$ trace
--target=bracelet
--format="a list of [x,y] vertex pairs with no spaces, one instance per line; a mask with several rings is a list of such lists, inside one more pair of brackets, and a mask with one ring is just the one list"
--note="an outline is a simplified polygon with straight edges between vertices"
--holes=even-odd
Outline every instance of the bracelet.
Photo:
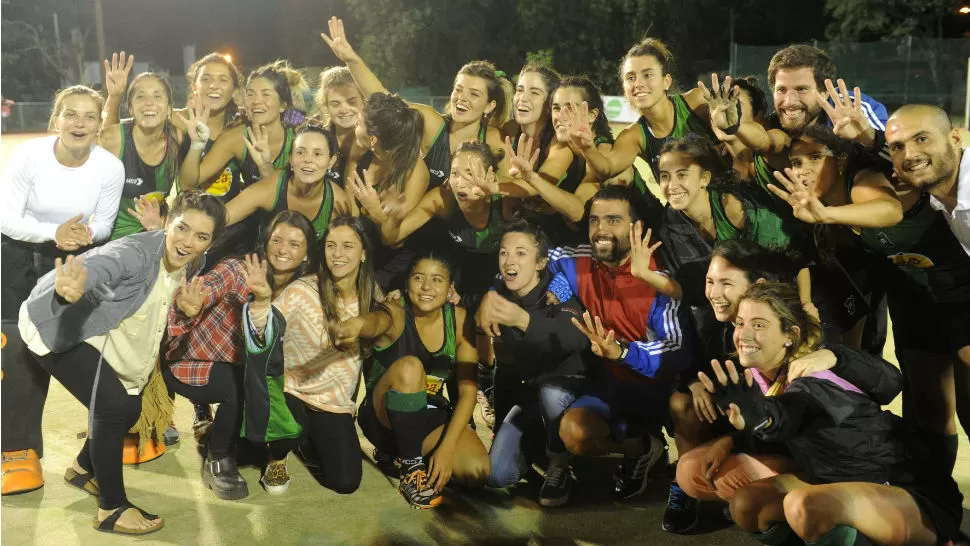
[[737,103],[737,115],[738,119],[736,123],[725,129],[721,131],[728,135],[733,135],[737,133],[740,128],[741,122],[742,108],[739,100]]
[[624,361],[627,356],[629,352],[629,344],[616,339],[616,342],[620,348],[621,352],[619,357],[615,360],[619,362]]

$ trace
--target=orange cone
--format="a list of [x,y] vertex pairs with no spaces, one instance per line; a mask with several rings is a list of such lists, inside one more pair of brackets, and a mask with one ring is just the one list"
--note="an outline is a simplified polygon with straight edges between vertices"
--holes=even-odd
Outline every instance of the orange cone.
[[33,448],[27,450],[3,452],[0,464],[0,474],[2,474],[2,484],[0,484],[0,495],[11,495],[29,492],[41,488],[44,484],[43,472],[37,453]]
[[143,453],[139,453],[139,435],[129,433],[125,438],[123,452],[123,463],[128,465],[144,463],[156,459],[165,453],[166,449],[164,443],[151,439],[145,442]]

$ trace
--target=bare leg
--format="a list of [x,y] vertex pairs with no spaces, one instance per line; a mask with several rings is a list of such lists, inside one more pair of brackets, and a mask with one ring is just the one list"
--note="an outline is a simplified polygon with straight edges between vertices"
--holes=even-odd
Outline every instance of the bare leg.
[[754,482],[736,491],[730,502],[730,511],[735,522],[744,530],[750,532],[766,531],[774,522],[785,522],[784,499],[789,492],[810,485],[791,474],[784,474]]
[[372,397],[374,411],[380,423],[388,428],[392,428],[387,415],[386,395],[388,391],[392,390],[404,393],[418,393],[426,389],[426,377],[423,365],[420,360],[414,357],[404,357],[392,363],[375,385]]
[[839,525],[851,526],[876,543],[888,546],[917,545],[935,545],[937,537],[933,525],[921,511],[912,496],[901,488],[877,484],[855,482],[809,486],[791,491],[784,499],[784,515],[794,531],[805,541],[815,541]]
[[[465,427],[455,447],[453,467],[452,480],[467,487],[481,487],[487,483],[491,469],[488,454],[476,432],[469,427]],[[437,428],[425,437],[422,446],[423,455],[427,456],[438,444],[445,429],[445,424]]]
[[[582,408],[574,408],[566,411],[562,418],[560,425],[560,436],[569,452],[577,455],[598,456],[623,451],[623,447],[613,440],[609,423],[598,414],[592,411]],[[642,442],[640,448],[642,452]]]

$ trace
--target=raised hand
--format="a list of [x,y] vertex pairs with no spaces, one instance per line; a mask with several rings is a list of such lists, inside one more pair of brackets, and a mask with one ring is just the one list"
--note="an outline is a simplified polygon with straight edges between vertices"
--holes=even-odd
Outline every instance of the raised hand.
[[175,303],[184,314],[189,317],[194,317],[203,309],[207,296],[207,292],[204,288],[201,276],[196,276],[189,282],[183,281],[178,295],[176,298]]
[[507,195],[507,192],[502,191],[495,175],[493,168],[490,165],[486,171],[482,162],[476,156],[473,160],[473,154],[465,154],[465,166],[471,174],[470,180],[472,184],[479,188],[487,195]]
[[186,129],[190,139],[194,143],[207,143],[211,135],[211,131],[207,124],[210,113],[208,106],[197,106],[202,102],[193,97],[185,110],[188,115],[188,119],[179,112],[175,112],[175,115]]
[[104,60],[105,80],[105,89],[108,95],[121,96],[125,94],[127,87],[128,78],[133,66],[134,56],[130,55],[126,56],[125,51],[119,53],[113,53],[111,60]]
[[62,250],[69,251],[75,251],[81,247],[91,245],[93,241],[89,227],[81,222],[84,214],[80,214],[59,225],[55,232],[55,242],[57,247]]
[[[742,377],[732,361],[726,361],[724,367],[716,360],[712,360],[711,365],[718,383],[717,387],[704,372],[698,372],[698,377],[706,390],[713,394],[728,386],[741,385]],[[745,420],[738,405],[734,403],[730,403],[727,408],[719,406],[719,410],[727,416],[731,424],[738,430],[745,430]],[[744,385],[749,388],[753,386],[753,376],[750,370],[743,370]]]
[[146,231],[152,231],[164,228],[164,222],[161,216],[160,209],[161,198],[155,199],[144,196],[139,196],[135,198],[135,208],[128,208],[127,211],[140,222]]
[[594,147],[594,135],[590,126],[589,119],[589,109],[587,101],[583,101],[580,105],[568,104],[563,108],[562,113],[570,127],[569,138],[569,142],[570,148],[574,151],[579,152]]
[[777,182],[783,186],[784,190],[773,184],[768,184],[768,189],[774,194],[785,201],[792,207],[793,215],[797,218],[807,223],[827,223],[827,207],[816,195],[817,180],[807,180],[801,183],[794,183],[791,179],[795,177],[791,168],[785,168],[785,175],[778,171],[773,172]]
[[642,231],[643,226],[641,221],[638,221],[631,226],[630,232],[631,254],[631,274],[635,277],[643,280],[649,275],[652,270],[650,264],[653,253],[661,246],[662,242],[658,241],[651,245],[650,241],[652,234],[652,230],[648,228],[645,236],[643,236]]
[[599,317],[591,317],[587,310],[583,315],[583,323],[581,323],[575,318],[571,319],[572,323],[585,335],[590,339],[592,352],[597,356],[610,360],[617,360],[620,356],[622,352],[620,346],[616,340],[614,330],[605,330]]
[[244,275],[247,285],[257,300],[263,302],[270,300],[272,296],[272,290],[269,284],[268,277],[269,268],[266,259],[260,261],[256,254],[250,254],[245,257],[245,270]]
[[321,33],[321,37],[331,49],[336,57],[341,61],[345,63],[351,62],[359,58],[359,57],[346,38],[343,21],[336,17],[332,17],[328,22],[330,36],[325,33]]
[[535,143],[533,139],[524,133],[522,133],[519,138],[517,149],[513,149],[510,137],[506,137],[504,143],[506,154],[510,161],[511,165],[509,172],[510,177],[516,178],[516,177],[528,180],[527,175],[534,171],[540,152],[539,148],[532,149]]
[[55,292],[62,298],[71,303],[75,303],[83,296],[87,273],[87,269],[83,265],[81,256],[72,256],[68,255],[63,263],[59,257],[55,261]]
[[722,131],[738,124],[739,120],[738,109],[740,90],[738,86],[732,84],[732,76],[726,76],[721,84],[716,73],[712,73],[710,90],[702,81],[698,81],[698,86],[701,90],[704,98],[708,102],[711,122],[714,127]]
[[815,90],[816,99],[833,124],[833,132],[839,137],[849,140],[871,141],[875,136],[875,130],[870,126],[867,118],[862,109],[862,101],[860,87],[855,87],[851,96],[844,80],[840,78],[837,81],[839,88],[838,92],[830,79],[825,80],[827,94],[823,94]]
[[351,189],[355,197],[362,207],[372,216],[379,216],[378,212],[383,212],[383,209],[380,197],[373,185],[370,184],[371,175],[367,169],[363,170],[364,177],[363,181],[355,169],[349,178]]
[[504,325],[518,328],[523,331],[527,330],[530,320],[530,316],[526,310],[494,291],[489,291],[484,297],[476,314],[476,320],[478,327],[491,337],[499,337],[501,334],[499,326]]
[[273,162],[272,152],[270,146],[268,132],[262,125],[254,124],[249,127],[248,135],[244,134],[244,138],[246,146],[255,163],[257,164],[261,173],[271,171]]

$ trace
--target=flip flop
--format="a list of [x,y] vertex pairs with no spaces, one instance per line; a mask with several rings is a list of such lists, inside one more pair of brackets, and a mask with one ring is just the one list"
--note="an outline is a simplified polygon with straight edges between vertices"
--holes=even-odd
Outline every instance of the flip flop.
[[125,500],[123,504],[104,520],[99,522],[96,516],[93,520],[93,527],[98,531],[118,534],[131,535],[144,535],[156,532],[164,527],[164,520],[160,521],[156,526],[143,529],[138,529],[130,528],[118,525],[117,522],[124,512],[132,508],[137,509],[146,520],[153,520],[158,518],[156,514],[151,514]]
[[99,496],[99,491],[96,478],[91,475],[91,473],[79,473],[72,468],[74,467],[68,467],[65,473],[64,478],[67,483],[93,496]]

